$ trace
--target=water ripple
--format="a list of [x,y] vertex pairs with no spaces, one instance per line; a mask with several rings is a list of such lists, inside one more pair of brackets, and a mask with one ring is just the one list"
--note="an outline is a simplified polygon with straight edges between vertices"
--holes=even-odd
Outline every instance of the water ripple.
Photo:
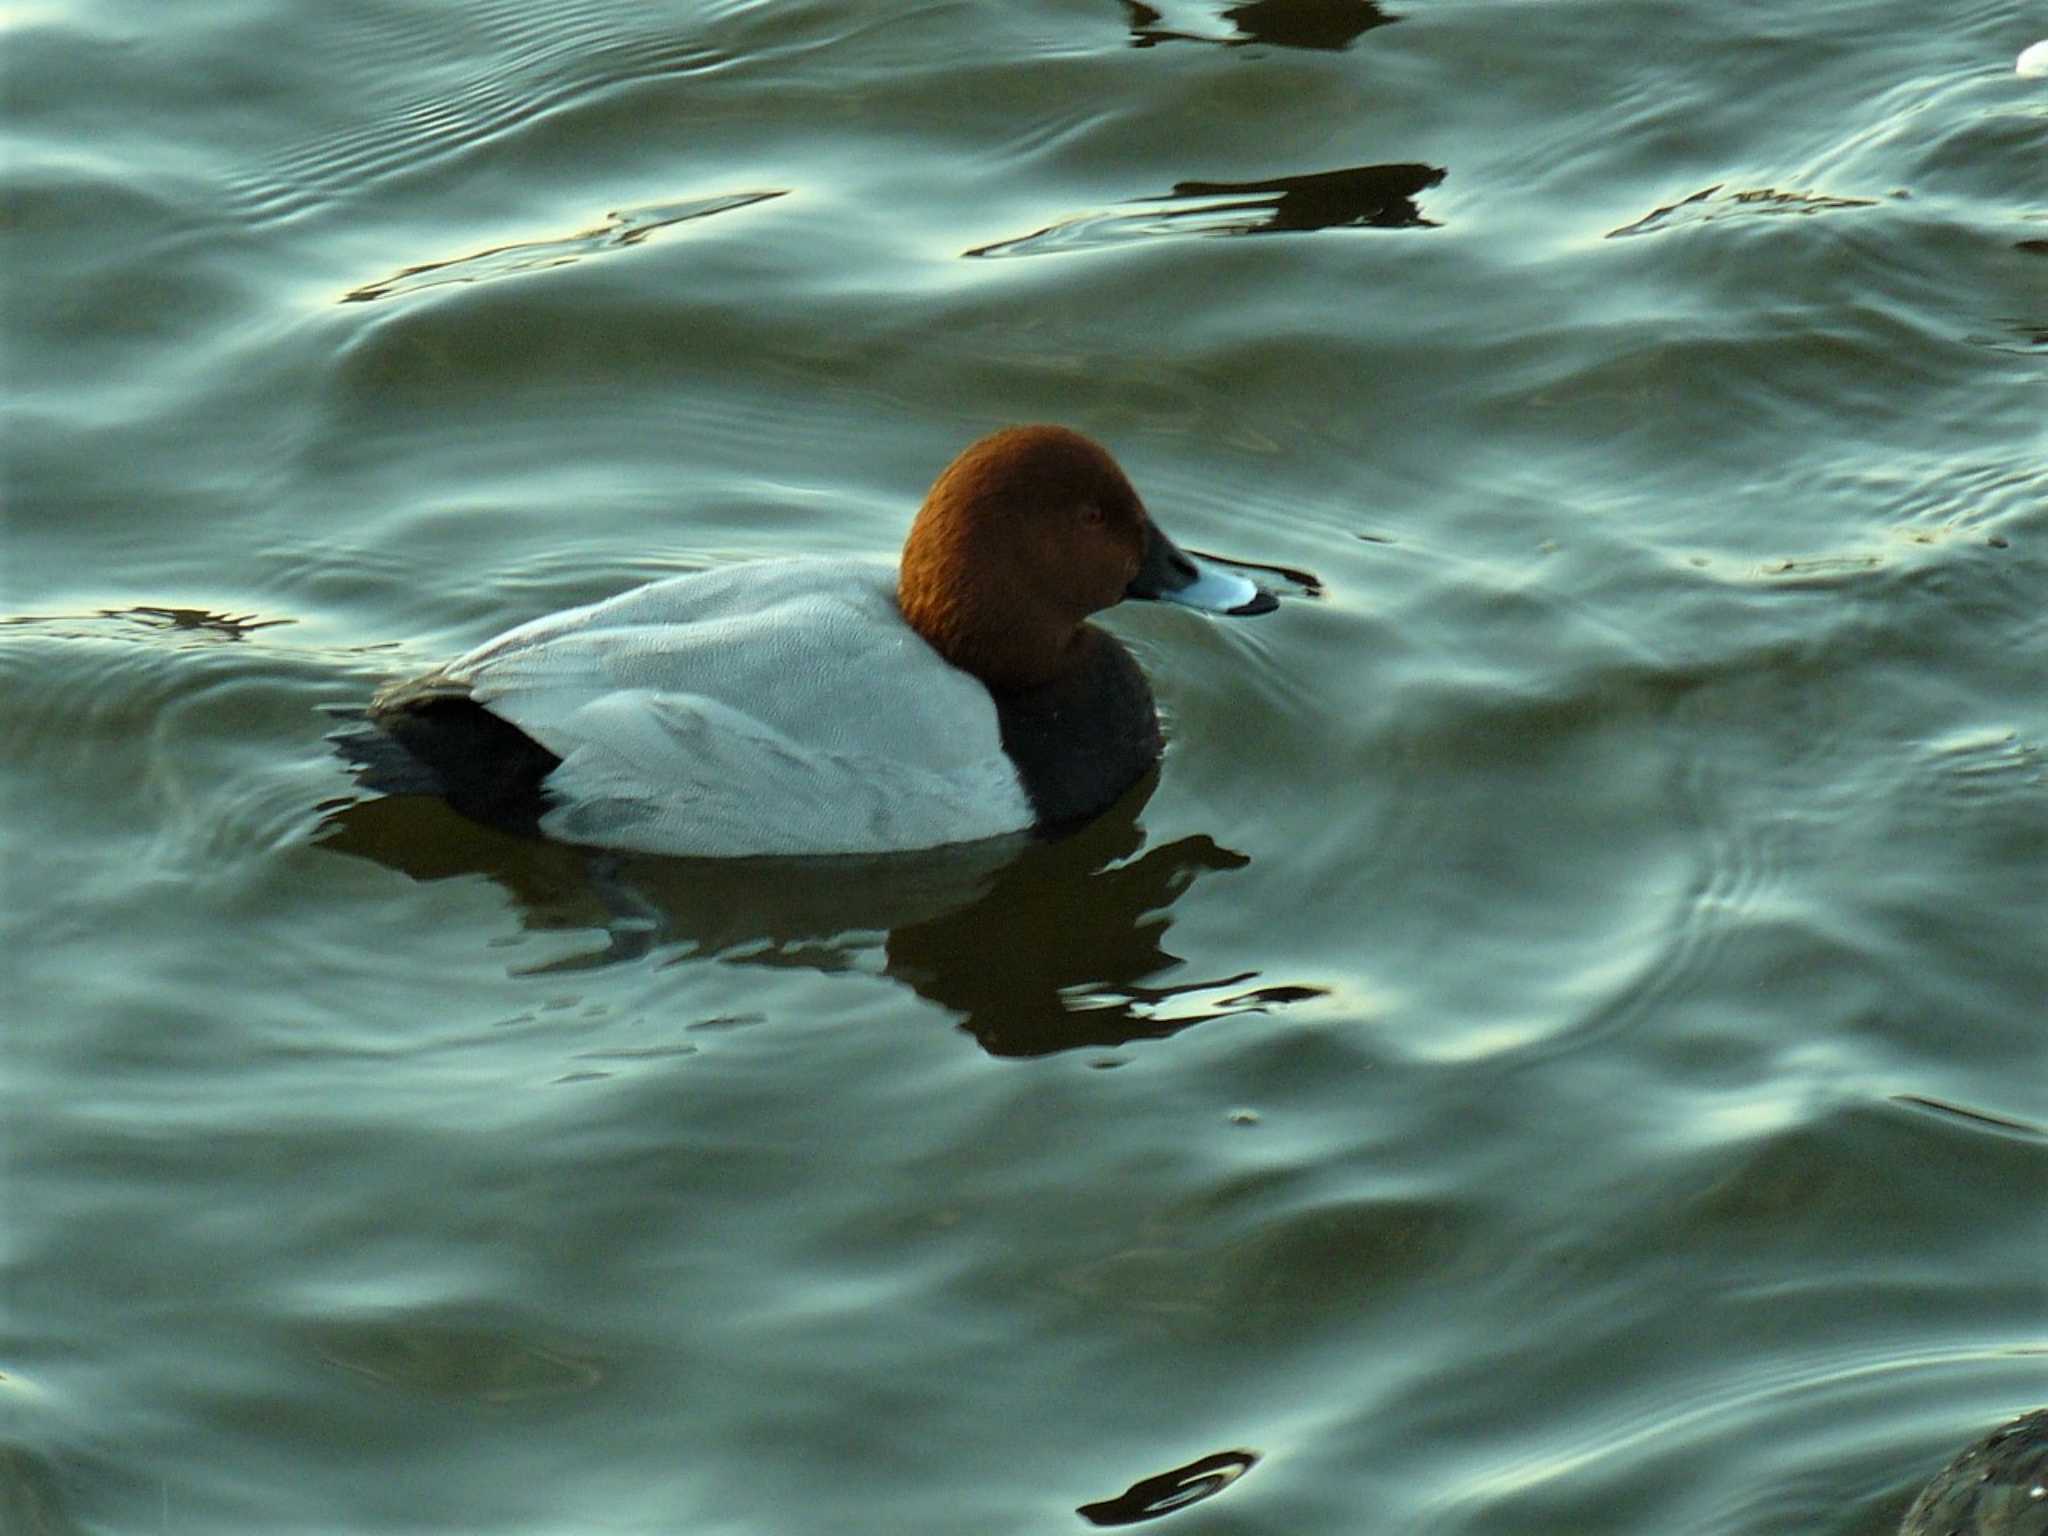
[[660,30],[648,35],[622,34],[615,4],[593,3],[536,11],[524,3],[483,9],[463,18],[471,36],[454,27],[440,37],[443,58],[417,60],[410,74],[447,77],[445,87],[385,107],[355,127],[315,134],[278,152],[235,182],[249,217],[256,221],[285,221],[342,198],[357,198],[378,183],[460,155],[545,115],[641,81],[706,72],[731,61],[725,51]]

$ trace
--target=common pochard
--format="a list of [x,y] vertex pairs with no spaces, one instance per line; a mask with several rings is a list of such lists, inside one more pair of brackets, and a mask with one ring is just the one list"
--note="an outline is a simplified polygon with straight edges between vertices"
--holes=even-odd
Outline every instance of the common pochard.
[[367,787],[393,793],[436,793],[473,819],[596,847],[699,856],[885,853],[1068,827],[1101,813],[1150,768],[1162,747],[1151,690],[1128,650],[1086,618],[1128,597],[1165,599],[1223,614],[1268,612],[1276,599],[1245,577],[1194,561],[1156,528],[1124,473],[1101,445],[1065,427],[1012,427],[973,443],[937,478],[913,522],[897,569],[851,558],[767,560],[682,575],[520,625],[426,675],[385,687],[371,702],[364,726],[337,737]]

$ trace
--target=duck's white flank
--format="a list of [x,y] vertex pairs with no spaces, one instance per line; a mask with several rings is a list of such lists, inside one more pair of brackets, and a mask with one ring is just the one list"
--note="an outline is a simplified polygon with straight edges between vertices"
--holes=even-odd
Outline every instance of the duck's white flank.
[[688,855],[875,853],[981,840],[1030,827],[1034,812],[1003,746],[995,706],[984,684],[946,662],[901,618],[894,567],[852,559],[797,559],[750,563],[677,577],[517,627],[440,669],[470,687],[474,698],[564,759],[548,784],[561,803],[540,822],[548,835],[579,844]]

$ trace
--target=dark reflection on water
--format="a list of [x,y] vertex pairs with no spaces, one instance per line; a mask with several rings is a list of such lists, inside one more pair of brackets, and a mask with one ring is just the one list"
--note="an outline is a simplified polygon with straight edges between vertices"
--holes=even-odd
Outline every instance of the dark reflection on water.
[[1205,1019],[1258,1012],[1323,995],[1322,988],[1292,983],[1258,987],[1190,1005],[1187,997],[1243,987],[1256,973],[1237,972],[1167,987],[1145,982],[1179,961],[1163,944],[1173,903],[1203,875],[1242,868],[1250,860],[1199,835],[1145,850],[1137,815],[1156,784],[1155,773],[1105,817],[1050,844],[1021,837],[918,854],[870,857],[689,860],[603,853],[481,829],[432,799],[407,796],[335,803],[319,846],[373,861],[420,881],[487,875],[511,894],[529,931],[602,930],[604,945],[527,970],[535,976],[641,961],[663,946],[746,964],[844,971],[870,964],[879,949],[883,971],[949,1011],[995,1056],[1029,1056],[1164,1037]]
[[454,258],[418,264],[344,294],[341,303],[366,302],[407,294],[450,283],[472,283],[571,263],[593,255],[638,245],[659,229],[760,203],[786,195],[784,189],[747,192],[608,213],[603,224],[570,235],[500,245]]
[[[25,614],[0,616],[0,625],[45,628],[55,637],[96,634],[101,620],[132,624],[153,632],[181,632],[183,636],[244,641],[257,631],[299,622],[290,618],[263,618],[254,614],[232,614],[196,608],[150,605],[139,605],[121,609],[101,609],[87,615]],[[85,626],[74,632],[72,626]]]
[[422,882],[484,875],[511,894],[528,931],[601,931],[604,945],[536,968],[536,973],[584,970],[643,959],[663,945],[760,965],[793,964],[829,972],[852,969],[880,934],[899,924],[921,922],[976,899],[1023,839],[881,858],[684,859],[591,850],[481,827],[431,797],[400,796],[339,803],[324,829],[320,846],[371,860]]
[[1171,193],[1135,199],[1142,203],[1178,203],[1184,205],[1146,212],[1084,215],[1055,223],[1030,234],[977,247],[962,253],[970,257],[1023,256],[1096,248],[1161,236],[1286,234],[1345,228],[1439,228],[1439,223],[1424,216],[1415,198],[1445,179],[1447,168],[1419,163],[1391,163],[1240,182],[1186,181],[1176,183]]
[[1220,37],[1175,30],[1162,25],[1163,12],[1138,0],[1121,0],[1129,17],[1133,46],[1144,48],[1171,41],[1203,42],[1231,48],[1253,44],[1331,51],[1343,50],[1366,32],[1401,19],[1368,0],[1253,0],[1224,9],[1222,16],[1239,30],[1233,35]]
[[1875,206],[1877,200],[1760,188],[1723,194],[1722,184],[1716,184],[1671,204],[1660,207],[1639,219],[1609,232],[1608,239],[1637,236],[1744,214],[1783,214],[1804,215]]
[[1095,1526],[1110,1527],[1135,1524],[1155,1519],[1220,1493],[1250,1469],[1259,1459],[1255,1452],[1234,1450],[1205,1456],[1176,1469],[1140,1480],[1116,1498],[1080,1506],[1076,1512]]
[[1242,228],[1245,233],[1293,232],[1346,227],[1436,227],[1435,222],[1423,217],[1413,198],[1444,180],[1447,169],[1418,163],[1395,163],[1246,182],[1177,182],[1173,198],[1250,195],[1240,202],[1223,204],[1206,212],[1263,212],[1265,218]]
[[1168,1014],[1160,1010],[1177,999],[1249,980],[1243,973],[1170,987],[1146,987],[1140,983],[1178,961],[1163,945],[1170,907],[1203,873],[1241,868],[1250,860],[1199,835],[1147,850],[1129,863],[1112,863],[1135,852],[1143,836],[1129,820],[1111,817],[1060,843],[1037,847],[1004,871],[984,897],[927,922],[895,928],[886,943],[887,970],[931,1000],[964,1015],[962,1024],[994,1056],[1037,1056],[1082,1046],[1113,1047],[1135,1040],[1165,1038],[1194,1023],[1258,1005],[1218,1006]]
[[252,614],[235,615],[188,608],[143,606],[122,610],[101,610],[102,618],[127,619],[151,628],[200,631],[234,641],[245,640],[256,631],[298,622],[287,618],[264,619]]

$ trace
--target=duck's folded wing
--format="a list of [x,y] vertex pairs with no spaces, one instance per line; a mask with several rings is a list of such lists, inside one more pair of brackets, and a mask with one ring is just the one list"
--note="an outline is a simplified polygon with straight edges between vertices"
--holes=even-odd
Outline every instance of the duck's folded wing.
[[692,602],[688,616],[657,587],[518,629],[453,662],[439,675],[562,759],[545,783],[553,806],[540,825],[553,836],[596,845],[685,854],[872,852],[975,840],[1028,827],[1033,813],[1003,744],[994,704],[982,684],[947,664],[900,620],[887,585],[842,582],[834,590],[776,590],[750,583],[746,612]]
[[577,711],[610,692],[637,690],[714,699],[778,729],[801,744],[888,754],[912,731],[904,749],[939,768],[969,762],[1001,748],[993,704],[982,684],[946,663],[901,619],[888,569],[851,561],[788,561],[725,568],[654,584],[592,606],[551,615],[510,631],[448,664],[436,675],[565,756],[570,744],[549,739]]

